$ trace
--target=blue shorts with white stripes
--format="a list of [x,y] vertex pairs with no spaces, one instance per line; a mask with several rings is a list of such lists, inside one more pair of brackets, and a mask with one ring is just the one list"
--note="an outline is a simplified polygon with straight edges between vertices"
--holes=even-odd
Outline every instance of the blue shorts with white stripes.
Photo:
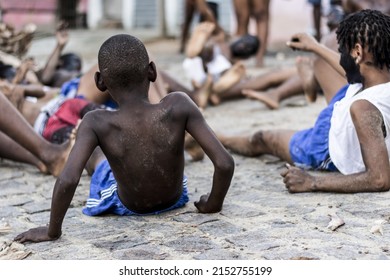
[[107,160],[103,160],[98,166],[92,176],[90,187],[90,195],[87,201],[86,206],[82,211],[85,215],[92,216],[107,214],[113,214],[125,216],[132,215],[147,215],[158,214],[167,211],[182,207],[189,201],[187,186],[187,179],[184,175],[183,182],[183,191],[179,200],[173,205],[163,210],[146,214],[139,214],[128,209],[123,205],[119,198],[117,191],[117,184]]

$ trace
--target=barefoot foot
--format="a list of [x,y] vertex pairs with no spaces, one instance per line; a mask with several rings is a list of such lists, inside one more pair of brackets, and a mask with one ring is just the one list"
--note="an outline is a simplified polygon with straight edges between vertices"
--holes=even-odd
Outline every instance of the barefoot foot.
[[69,140],[64,143],[59,145],[55,144],[51,144],[51,151],[47,152],[50,153],[50,159],[46,160],[45,164],[49,173],[56,177],[61,173],[66,163],[70,153],[71,149],[72,149],[75,142],[76,134],[76,127],[72,132],[70,136]]
[[228,70],[224,73],[222,75],[217,82],[213,84],[212,89],[214,93],[218,94],[228,89],[237,83],[244,77],[246,72],[244,64],[241,63],[243,62],[238,62],[235,64]]
[[210,22],[203,22],[198,25],[195,28],[187,44],[186,55],[187,57],[192,58],[198,56],[202,50],[206,43],[209,38],[214,30],[216,26],[214,23]]

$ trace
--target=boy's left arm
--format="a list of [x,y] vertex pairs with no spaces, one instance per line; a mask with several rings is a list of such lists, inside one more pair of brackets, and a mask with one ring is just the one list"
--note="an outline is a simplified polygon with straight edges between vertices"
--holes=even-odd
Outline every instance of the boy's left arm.
[[230,185],[234,171],[234,161],[232,157],[223,146],[217,138],[212,130],[208,125],[196,105],[191,100],[187,109],[188,116],[186,129],[198,143],[213,163],[214,169],[212,188],[210,193],[202,196],[198,202],[194,204],[201,213],[210,213],[219,212],[222,208],[223,202]]
[[[290,167],[281,174],[284,178],[284,182],[287,188],[291,192],[299,192],[318,191],[348,193],[387,191],[390,189],[390,168],[388,152],[384,139],[385,138],[383,128],[384,126],[383,117],[379,110],[369,102],[364,100],[360,100],[353,103],[350,111],[360,144],[363,161],[367,170],[359,173],[348,175],[343,175],[338,173],[321,176],[312,176],[300,169],[295,167]],[[389,134],[390,130],[385,133]]]

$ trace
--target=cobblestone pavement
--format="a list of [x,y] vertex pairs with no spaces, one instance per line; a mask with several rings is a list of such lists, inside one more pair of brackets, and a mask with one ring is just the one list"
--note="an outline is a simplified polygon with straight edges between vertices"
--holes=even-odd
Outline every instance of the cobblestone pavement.
[[[284,187],[279,173],[284,169],[284,163],[272,157],[245,158],[234,154],[236,166],[235,174],[222,211],[215,214],[199,214],[192,203],[210,190],[213,170],[212,162],[207,158],[199,162],[192,162],[187,158],[185,171],[189,181],[190,203],[185,207],[158,216],[126,217],[107,216],[101,217],[87,217],[80,212],[88,195],[89,177],[85,174],[82,178],[64,222],[62,236],[58,241],[35,244],[11,244],[13,238],[19,233],[33,227],[48,223],[51,196],[55,178],[41,174],[33,167],[8,161],[0,161],[0,230],[0,241],[5,249],[9,244],[16,251],[0,254],[0,258],[26,258],[31,260],[132,259],[217,259],[221,260],[296,259],[388,259],[390,255],[390,193],[333,194],[319,193],[289,194]],[[315,104],[307,104],[303,98],[297,97],[283,103],[278,111],[269,111],[260,103],[246,99],[227,102],[215,107],[205,109],[205,117],[214,130],[232,133],[247,133],[260,128],[280,128],[299,129],[311,126],[316,116],[325,103],[321,97]],[[180,64],[183,57],[177,53],[178,45],[173,39],[147,43],[148,48],[155,56],[159,66],[185,81]],[[270,52],[265,61],[269,68],[294,63],[291,54]],[[345,224],[333,231],[327,227],[334,213],[343,219]],[[373,226],[381,226],[384,234],[370,232]],[[257,74],[260,70],[252,69],[249,61],[250,74]],[[46,42],[36,42],[35,49]],[[88,46],[88,39],[84,38],[84,44]],[[81,33],[72,36],[83,38]]]

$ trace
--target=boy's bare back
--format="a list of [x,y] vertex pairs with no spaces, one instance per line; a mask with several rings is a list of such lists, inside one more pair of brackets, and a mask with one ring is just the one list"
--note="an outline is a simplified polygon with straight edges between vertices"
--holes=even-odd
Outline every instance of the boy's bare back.
[[92,112],[85,117],[79,130],[80,138],[85,133],[94,133],[101,148],[109,162],[118,184],[118,193],[124,205],[128,208],[138,213],[148,213],[165,209],[179,199],[182,192],[182,187],[184,167],[184,135],[187,119],[193,117],[197,110],[186,95],[179,93],[171,93],[158,104],[151,104],[142,100],[137,103],[133,102],[117,111],[107,111],[101,110]]

